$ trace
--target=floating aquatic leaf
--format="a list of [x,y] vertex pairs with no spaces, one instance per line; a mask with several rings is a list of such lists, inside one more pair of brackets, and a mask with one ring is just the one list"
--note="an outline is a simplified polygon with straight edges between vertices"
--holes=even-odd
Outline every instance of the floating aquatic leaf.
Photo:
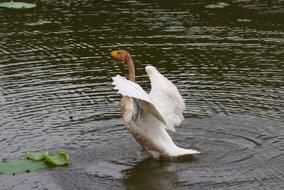
[[44,159],[46,153],[47,155],[47,152],[28,152],[26,156],[27,159],[29,159],[37,161]]
[[40,161],[36,161],[24,159],[17,159],[13,160],[6,160],[0,161],[0,174],[11,174],[13,175],[26,172],[35,171],[46,168],[46,164],[44,162]]
[[69,157],[67,153],[61,152],[57,152],[55,155],[51,156],[47,154],[45,154],[45,157],[44,157],[46,161],[54,165],[60,166],[63,165],[67,164],[69,160]]
[[37,5],[33,3],[19,2],[9,1],[11,2],[4,2],[0,3],[0,7],[12,9],[26,9],[35,8],[36,6]]
[[63,152],[58,152],[54,155],[49,155],[47,150],[46,152],[28,152],[26,156],[26,159],[22,159],[0,160],[0,175],[3,174],[13,174],[13,175],[26,172],[35,171],[46,168],[48,163],[57,166],[59,166],[67,164],[69,160],[69,156],[67,153]]

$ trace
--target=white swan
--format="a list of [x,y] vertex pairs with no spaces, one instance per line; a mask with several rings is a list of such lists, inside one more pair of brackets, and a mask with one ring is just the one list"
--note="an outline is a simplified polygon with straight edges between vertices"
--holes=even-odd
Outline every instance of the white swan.
[[175,126],[179,125],[184,120],[182,112],[185,108],[185,104],[175,85],[157,71],[156,67],[150,66],[146,66],[145,69],[150,79],[151,85],[151,91],[148,95],[135,81],[135,67],[132,59],[129,53],[124,50],[119,50],[115,51],[112,51],[111,56],[127,64],[129,74],[127,79],[118,75],[112,78],[114,87],[122,97],[120,107],[124,123],[131,134],[144,149],[155,159],[168,158],[173,158],[186,155],[199,154],[199,151],[181,148],[175,145],[165,129],[175,131]]

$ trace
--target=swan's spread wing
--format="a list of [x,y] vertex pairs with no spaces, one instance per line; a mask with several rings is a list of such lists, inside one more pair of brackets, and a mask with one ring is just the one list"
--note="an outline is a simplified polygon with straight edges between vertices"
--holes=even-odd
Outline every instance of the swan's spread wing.
[[176,126],[180,125],[180,124],[184,119],[183,114],[184,108],[185,110],[185,105],[184,101],[179,92],[176,86],[156,70],[156,68],[152,66],[148,66],[145,68],[151,82],[151,88],[150,97],[153,103],[162,115],[168,125],[167,124],[167,128],[174,131]]
[[165,120],[161,114],[157,109],[153,103],[150,97],[141,87],[141,86],[131,81],[124,78],[119,75],[115,76],[117,77],[112,77],[113,81],[114,89],[118,90],[118,93],[122,95],[122,96],[126,96],[134,98],[138,101],[139,106],[145,111],[155,116],[156,118],[164,123],[166,123]]

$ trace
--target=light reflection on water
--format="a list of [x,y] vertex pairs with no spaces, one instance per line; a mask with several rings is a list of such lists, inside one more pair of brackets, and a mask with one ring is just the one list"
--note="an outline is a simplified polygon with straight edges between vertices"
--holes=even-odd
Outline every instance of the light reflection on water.
[[[283,184],[283,140],[284,91],[283,84],[283,38],[282,7],[281,1],[234,1],[222,8],[204,8],[213,4],[206,1],[181,1],[177,2],[153,1],[133,1],[113,2],[71,1],[67,3],[56,1],[43,1],[37,10],[23,12],[0,10],[0,57],[0,145],[2,158],[19,156],[28,151],[65,149],[69,151],[74,161],[69,169],[46,175],[55,176],[54,181],[60,185],[62,189],[72,189],[74,183],[85,183],[84,188],[89,189],[99,184],[102,189],[141,189],[148,186],[154,189],[198,189],[246,189],[255,187],[259,189],[272,186],[276,189]],[[132,54],[136,64],[137,80],[142,87],[150,89],[144,69],[146,65],[152,64],[177,85],[186,102],[185,122],[173,136],[175,141],[183,147],[194,147],[203,153],[199,158],[186,162],[158,163],[148,158],[132,140],[123,126],[120,118],[119,103],[120,98],[112,89],[110,77],[127,72],[124,66],[110,58],[110,51],[119,48],[127,48]],[[25,185],[32,187],[41,180],[44,187],[49,184],[42,179],[34,178]],[[0,177],[0,182],[8,189],[11,184],[4,177]],[[75,182],[69,184],[64,181],[64,174]],[[143,183],[140,179],[144,179],[148,182]],[[17,177],[23,180],[28,177]]]

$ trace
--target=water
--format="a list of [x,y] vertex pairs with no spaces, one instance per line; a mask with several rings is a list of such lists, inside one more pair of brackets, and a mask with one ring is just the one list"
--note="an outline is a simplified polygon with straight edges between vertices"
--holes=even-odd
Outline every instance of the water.
[[[0,10],[0,140],[1,158],[11,158],[24,155],[26,151],[55,150],[64,150],[71,154],[71,164],[67,167],[13,176],[0,176],[1,189],[137,189],[284,189],[284,130],[283,126],[284,108],[284,75],[283,68],[284,60],[283,1],[277,1],[175,1],[74,1],[40,1],[37,10],[18,11]],[[157,162],[148,157],[135,142],[123,126],[120,116],[119,105],[120,97],[112,90],[111,77],[117,74],[124,75],[127,71],[123,65],[110,58],[110,50],[124,48],[130,51],[136,64],[137,82],[146,89],[150,88],[144,69],[146,65],[152,64],[177,85],[186,102],[185,121],[172,136],[178,146],[200,150],[202,154],[192,159],[170,162]]]

